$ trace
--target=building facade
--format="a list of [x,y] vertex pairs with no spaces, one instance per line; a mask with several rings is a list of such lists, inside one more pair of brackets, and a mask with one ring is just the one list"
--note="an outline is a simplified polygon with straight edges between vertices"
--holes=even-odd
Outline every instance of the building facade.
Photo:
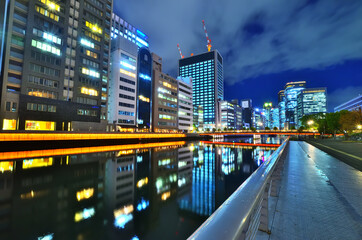
[[284,93],[285,97],[285,123],[284,128],[289,129],[293,127],[296,127],[298,122],[297,109],[297,98],[301,91],[305,89],[306,83],[305,81],[301,81],[297,82],[290,82],[285,85]]
[[193,93],[192,84],[192,78],[188,77],[184,78],[183,77],[179,77],[177,78],[178,88],[178,129],[185,132],[189,132],[193,131],[193,101],[192,97]]
[[271,123],[270,128],[273,129],[276,127],[279,131],[281,129],[280,126],[280,115],[279,108],[272,108],[271,111]]
[[344,110],[352,111],[357,110],[362,110],[362,95],[360,95],[356,97],[334,108],[334,112],[336,112]]
[[7,1],[7,9],[6,22],[3,26],[6,30],[5,38],[2,38],[1,94],[1,107],[0,114],[1,126],[3,130],[106,130],[106,124],[108,89],[108,78],[110,35],[110,26],[112,10],[112,0],[76,0],[59,1],[41,0],[15,1]]
[[286,118],[285,113],[286,115],[285,104],[285,99],[284,90],[280,90],[278,94],[278,100],[279,118],[279,129],[284,129],[285,120]]
[[247,128],[245,129],[251,129],[249,128],[253,127],[253,117],[252,100],[250,99],[243,99],[242,101],[241,99],[242,117],[243,127]]
[[177,80],[161,72],[154,68],[153,73],[153,102],[152,106],[153,110],[152,123],[152,127],[154,132],[170,131],[174,131],[178,130],[178,84]]
[[114,124],[113,130],[121,131],[136,127],[136,117],[137,95],[137,52],[138,50],[137,45],[121,37],[112,39],[111,48],[111,66],[109,86],[108,113],[108,124]]
[[[185,58],[179,59],[179,76],[184,77],[192,77],[193,81],[193,100],[194,114],[198,114],[198,107],[202,105],[203,111],[203,129],[209,128],[208,129],[218,128],[220,125],[220,119],[218,105],[218,101],[224,99],[224,90],[223,83],[224,85],[223,72],[223,60],[220,54],[217,50],[214,50],[209,52],[204,53]],[[199,124],[195,122],[194,125]]]
[[[304,115],[307,115],[319,113],[326,113],[327,111],[327,95],[326,88],[308,88],[301,91],[302,92],[298,95],[297,102],[297,120],[301,119]],[[298,127],[302,126],[301,125],[300,121],[298,121]]]

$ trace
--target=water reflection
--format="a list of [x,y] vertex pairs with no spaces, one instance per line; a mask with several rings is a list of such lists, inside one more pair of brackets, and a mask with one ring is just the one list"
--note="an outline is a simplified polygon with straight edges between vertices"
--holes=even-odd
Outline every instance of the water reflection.
[[276,149],[246,146],[225,146],[221,144],[204,144],[200,142],[188,143],[181,142],[177,144],[164,144],[158,148],[124,149],[120,151],[98,152],[59,156],[46,156],[0,162],[0,239],[185,239],[210,215],[214,212],[237,187]]

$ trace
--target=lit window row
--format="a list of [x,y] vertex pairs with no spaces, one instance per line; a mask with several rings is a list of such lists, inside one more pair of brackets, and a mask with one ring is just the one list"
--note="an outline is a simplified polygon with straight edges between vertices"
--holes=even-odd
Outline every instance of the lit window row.
[[162,82],[162,85],[166,87],[170,88],[174,90],[177,90],[177,87],[175,87],[170,84],[166,82]]
[[33,29],[33,34],[39,37],[41,37],[54,43],[61,45],[61,39],[52,34],[44,32],[41,30],[34,28]]
[[60,6],[54,2],[49,0],[38,0],[49,7],[49,9],[54,10],[60,12]]
[[59,16],[41,7],[37,6],[36,7],[36,11],[43,15],[52,19],[53,19],[53,20],[58,22],[59,20]]
[[136,67],[125,61],[122,61],[120,62],[121,66],[125,67],[126,69],[130,69],[135,71],[136,69]]
[[98,91],[94,89],[91,89],[84,87],[81,88],[81,93],[92,96],[98,96]]
[[150,99],[146,97],[145,97],[142,95],[140,95],[139,98],[140,100],[146,102],[150,102]]
[[161,119],[172,120],[176,120],[176,117],[168,115],[163,114],[159,114],[159,118]]
[[120,69],[120,73],[122,73],[126,75],[131,77],[136,78],[136,74],[125,70],[124,69]]
[[88,47],[92,48],[96,47],[93,45],[95,44],[91,42],[83,38],[82,38],[80,42],[81,42],[81,44]]
[[171,91],[163,88],[161,87],[159,87],[158,90],[158,92],[164,93],[171,94]]
[[97,33],[102,34],[102,29],[95,24],[89,23],[91,22],[86,21],[86,26],[92,30],[92,31]]
[[49,52],[58,56],[62,55],[61,54],[60,51],[61,50],[57,48],[45,43],[39,41],[33,40],[32,41],[32,46],[47,52]]
[[177,102],[177,99],[176,98],[168,97],[160,93],[158,95],[159,98],[164,99],[170,101]]
[[92,57],[96,59],[98,58],[98,54],[88,50],[86,50],[86,55]]
[[84,74],[94,77],[98,78],[100,77],[100,73],[93,70],[88,69],[83,67],[82,70],[82,74]]

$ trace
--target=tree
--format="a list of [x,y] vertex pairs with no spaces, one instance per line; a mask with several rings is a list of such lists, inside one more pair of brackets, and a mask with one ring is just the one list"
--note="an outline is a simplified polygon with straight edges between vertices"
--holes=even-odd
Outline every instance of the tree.
[[228,130],[227,127],[224,127],[223,131],[227,131]]
[[205,128],[205,131],[208,132],[211,130],[209,128]]
[[292,125],[291,130],[295,130],[296,129],[294,125],[293,127]]
[[273,130],[276,130],[274,131],[278,130],[278,127],[274,127]]
[[301,126],[300,128],[299,126],[298,132],[301,133],[302,133],[305,128],[303,127],[305,126]]
[[361,110],[357,110],[359,111],[340,111],[340,116],[339,123],[341,127],[341,129],[345,135],[346,136],[348,136],[348,134],[353,133],[351,132],[357,128],[357,125],[361,125],[362,119],[362,114]]
[[256,131],[256,128],[252,127],[249,129],[254,132]]
[[216,128],[213,128],[212,131],[215,132],[216,132]]

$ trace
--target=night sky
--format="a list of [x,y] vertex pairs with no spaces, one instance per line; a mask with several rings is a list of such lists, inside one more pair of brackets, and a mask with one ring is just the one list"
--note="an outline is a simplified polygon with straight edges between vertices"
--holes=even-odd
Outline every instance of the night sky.
[[177,72],[177,62],[180,57],[177,47],[179,42],[183,55],[188,56],[192,53],[197,54],[207,51],[206,40],[201,21],[205,20],[207,29],[212,45],[212,49],[218,49],[224,59],[225,100],[251,98],[254,106],[262,106],[263,102],[270,101],[277,104],[277,94],[279,90],[283,89],[286,82],[302,80],[307,81],[307,87],[327,87],[328,97],[328,110],[332,111],[335,106],[362,93],[362,0],[259,0],[255,1],[245,0],[185,0],[181,1],[159,0],[134,0],[130,1],[114,0],[114,11],[128,22],[148,35],[150,42],[150,50],[154,52],[163,58],[163,71],[176,78]]

